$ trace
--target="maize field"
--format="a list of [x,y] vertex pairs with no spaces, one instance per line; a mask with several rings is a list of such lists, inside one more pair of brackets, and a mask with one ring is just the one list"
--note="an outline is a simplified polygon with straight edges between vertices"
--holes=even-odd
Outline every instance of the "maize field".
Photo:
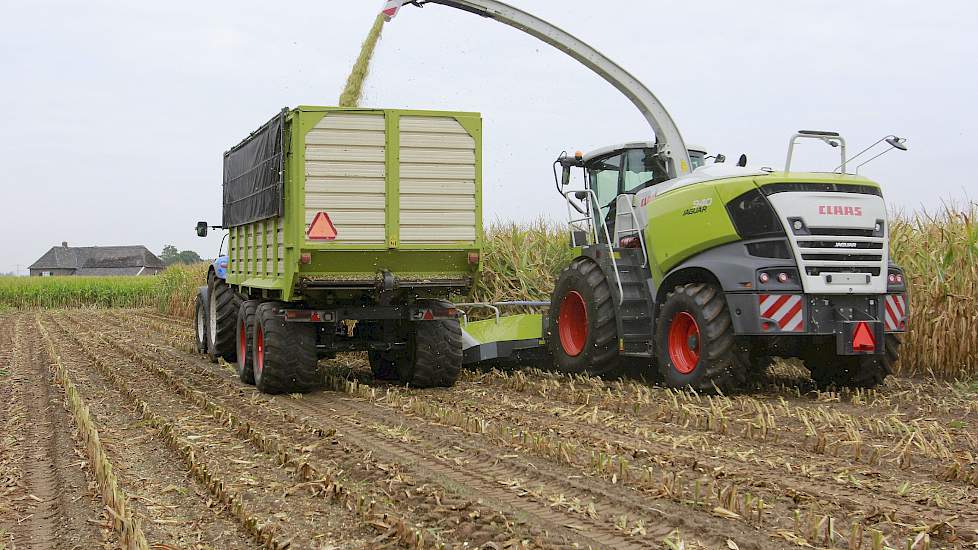
[[[320,363],[323,390],[304,395],[267,396],[239,382],[230,364],[214,364],[195,352],[191,307],[207,265],[169,269],[161,276],[138,279],[0,279],[0,549],[97,548],[156,549],[536,548],[695,549],[835,548],[852,550],[978,548],[978,385],[975,381],[978,231],[973,208],[894,222],[891,232],[896,258],[909,272],[913,313],[900,373],[877,390],[820,392],[796,361],[778,362],[748,393],[708,396],[661,388],[638,377],[614,380],[555,373],[542,365],[466,371],[453,389],[416,390],[374,380],[362,355],[343,355]],[[497,225],[490,231],[477,299],[547,299],[554,275],[570,258],[562,228],[541,222],[530,225]]]

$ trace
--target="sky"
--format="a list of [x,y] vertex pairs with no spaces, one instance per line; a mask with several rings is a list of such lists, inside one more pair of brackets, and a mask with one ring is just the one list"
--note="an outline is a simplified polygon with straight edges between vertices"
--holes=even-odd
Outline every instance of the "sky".
[[[0,273],[26,268],[50,247],[66,241],[75,246],[143,244],[158,254],[166,243],[215,257],[221,237],[196,238],[193,229],[196,220],[221,221],[222,153],[285,106],[335,104],[381,0],[148,2],[48,0],[0,0],[0,187]],[[746,152],[752,165],[782,168],[790,135],[799,128],[841,131],[854,153],[889,133],[909,139],[909,152],[890,152],[861,171],[881,183],[891,211],[910,212],[978,198],[974,175],[965,173],[978,122],[978,3],[973,0],[800,0],[690,1],[582,0],[511,0],[514,5],[545,18],[591,44],[643,81],[666,106],[687,141],[734,159]],[[652,130],[631,103],[612,87],[568,56],[510,27],[442,6],[407,7],[385,28],[365,90],[362,106],[479,111],[484,119],[484,189],[486,222],[564,218],[567,209],[554,189],[551,163],[561,151],[587,150],[621,142],[652,139]],[[838,164],[838,151],[814,142],[800,145],[795,167],[829,170]]]

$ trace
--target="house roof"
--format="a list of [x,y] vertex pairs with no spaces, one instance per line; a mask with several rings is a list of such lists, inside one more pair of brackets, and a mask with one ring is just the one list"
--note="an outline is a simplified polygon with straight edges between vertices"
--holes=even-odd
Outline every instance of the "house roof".
[[84,270],[112,269],[112,274],[119,274],[119,268],[140,268],[144,267],[155,268],[164,268],[163,262],[144,246],[137,246],[77,247],[54,246],[32,265],[29,269],[75,269],[80,271],[76,274],[97,274],[96,272],[80,273]]

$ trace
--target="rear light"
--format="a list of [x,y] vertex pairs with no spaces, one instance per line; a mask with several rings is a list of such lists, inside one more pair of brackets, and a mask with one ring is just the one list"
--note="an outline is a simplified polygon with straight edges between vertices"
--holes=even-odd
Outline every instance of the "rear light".
[[766,273],[762,273],[759,275],[759,279],[760,283],[765,284],[769,282],[770,278],[770,276]]
[[903,275],[898,273],[896,276],[896,282],[899,284],[903,284],[904,280]]
[[782,283],[786,283],[788,281],[789,277],[787,273],[782,272],[778,274],[778,281]]
[[888,282],[891,284],[896,284],[897,282],[897,278],[895,274],[894,273],[890,273],[888,277]]
[[312,253],[302,253],[300,256],[300,263],[306,265],[310,264],[312,259],[311,254]]
[[478,265],[480,261],[480,253],[476,251],[468,252],[467,260],[470,265]]
[[631,248],[635,249],[640,248],[641,243],[639,238],[634,236],[626,237],[621,239],[619,244],[621,248]]

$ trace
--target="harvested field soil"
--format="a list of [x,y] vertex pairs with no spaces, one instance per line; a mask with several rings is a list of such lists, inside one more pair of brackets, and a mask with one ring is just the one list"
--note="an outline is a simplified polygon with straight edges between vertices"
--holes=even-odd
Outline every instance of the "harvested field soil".
[[128,509],[150,548],[704,548],[978,548],[978,388],[919,379],[893,378],[879,391],[818,393],[799,367],[779,363],[750,395],[704,396],[653,387],[636,381],[574,377],[537,370],[466,372],[455,388],[419,391],[373,381],[363,360],[353,355],[322,363],[324,390],[301,396],[266,396],[239,382],[231,369],[194,355],[190,322],[140,310],[68,310],[0,316],[0,405],[3,411],[0,500],[0,548],[117,548],[120,528],[109,519],[86,449],[75,441],[76,428],[55,370],[61,365],[86,405]]

